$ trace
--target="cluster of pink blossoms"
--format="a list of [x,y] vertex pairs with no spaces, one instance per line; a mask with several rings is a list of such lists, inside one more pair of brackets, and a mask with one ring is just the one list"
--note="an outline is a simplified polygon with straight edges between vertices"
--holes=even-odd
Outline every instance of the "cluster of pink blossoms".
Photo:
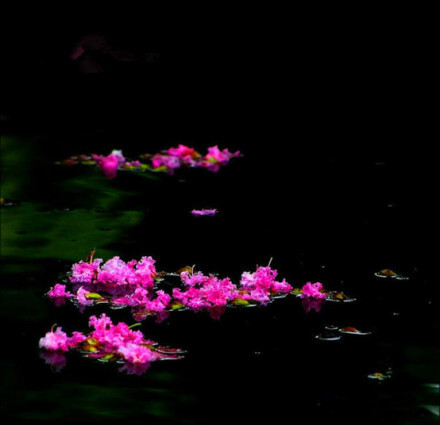
[[152,340],[145,339],[141,331],[134,331],[125,323],[121,322],[116,325],[113,324],[110,318],[103,314],[98,318],[92,315],[89,320],[89,325],[95,329],[86,335],[80,332],[74,332],[70,338],[59,326],[54,332],[53,329],[40,339],[39,346],[49,352],[57,353],[57,355],[43,355],[47,362],[58,365],[58,369],[64,365],[60,354],[71,349],[76,349],[86,353],[88,357],[108,361],[121,361],[125,363],[124,369],[130,373],[144,372],[153,361],[164,359],[178,359],[183,352],[181,350],[162,347]]
[[226,149],[220,150],[217,146],[209,147],[207,154],[203,156],[198,152],[192,148],[181,144],[176,148],[171,148],[164,152],[152,156],[152,165],[154,169],[162,169],[172,174],[174,170],[183,166],[188,167],[201,167],[213,172],[218,172],[222,166],[227,165],[232,158],[241,156],[241,152],[237,151],[233,153]]
[[[284,279],[280,281],[276,280],[278,272],[270,267],[257,267],[255,272],[243,272],[238,286],[232,282],[230,278],[220,278],[212,274],[207,275],[187,268],[179,274],[156,271],[155,262],[151,257],[144,257],[139,261],[133,260],[126,263],[118,257],[114,257],[104,263],[102,258],[74,264],[69,278],[73,291],[67,291],[66,285],[58,283],[48,291],[48,295],[59,306],[66,299],[71,299],[82,308],[99,303],[108,303],[113,306],[120,307],[128,306],[132,308],[133,316],[138,320],[142,320],[149,316],[155,316],[158,322],[166,319],[170,311],[185,308],[195,311],[209,311],[214,318],[219,318],[226,306],[266,305],[274,298],[291,294],[297,294],[306,300],[324,300],[327,294],[322,291],[322,284],[318,282],[313,284],[309,282],[301,289],[295,289]],[[175,285],[170,294],[158,288],[158,283],[166,277],[180,276],[180,285]]]
[[165,151],[153,155],[149,154],[141,155],[141,158],[149,159],[152,163],[148,164],[138,161],[140,160],[129,161],[124,157],[121,150],[113,150],[108,156],[94,154],[90,155],[85,155],[73,156],[63,161],[59,161],[61,165],[70,166],[79,164],[90,165],[95,164],[102,171],[106,178],[111,179],[115,178],[118,170],[141,171],[160,171],[172,174],[175,169],[183,167],[201,167],[213,172],[218,172],[221,167],[227,165],[231,158],[241,156],[239,151],[233,153],[226,149],[221,150],[216,146],[209,147],[207,155],[202,155],[193,148],[180,144],[176,148],[172,147]]
[[323,285],[319,282],[317,282],[313,284],[310,282],[308,282],[303,286],[302,291],[301,298],[325,299],[327,296],[323,291],[322,293]]

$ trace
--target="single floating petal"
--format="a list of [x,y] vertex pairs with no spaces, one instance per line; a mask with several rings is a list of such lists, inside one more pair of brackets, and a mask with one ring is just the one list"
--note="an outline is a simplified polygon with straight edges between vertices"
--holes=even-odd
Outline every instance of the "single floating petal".
[[213,216],[217,214],[217,209],[203,209],[199,210],[193,209],[191,212],[192,215],[197,216]]

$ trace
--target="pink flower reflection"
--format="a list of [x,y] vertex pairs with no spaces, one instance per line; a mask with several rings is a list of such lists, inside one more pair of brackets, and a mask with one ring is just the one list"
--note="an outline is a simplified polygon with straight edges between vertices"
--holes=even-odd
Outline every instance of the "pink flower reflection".
[[302,306],[305,312],[309,313],[313,310],[317,311],[318,313],[321,309],[324,302],[324,300],[320,299],[308,298],[304,298],[302,301]]
[[59,372],[65,367],[66,363],[66,357],[64,353],[59,351],[41,351],[40,353],[40,357],[45,360],[45,363],[51,366],[55,372]]

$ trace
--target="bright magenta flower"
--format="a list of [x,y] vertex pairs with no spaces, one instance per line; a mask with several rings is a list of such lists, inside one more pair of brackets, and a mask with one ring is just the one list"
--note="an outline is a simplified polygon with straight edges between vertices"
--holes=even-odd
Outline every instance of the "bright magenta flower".
[[117,156],[111,154],[106,157],[102,158],[100,162],[98,164],[98,168],[101,169],[107,179],[112,179],[116,177],[116,173],[119,165],[119,161]]
[[53,288],[52,286],[48,292],[48,296],[51,298],[69,298],[75,296],[72,294],[68,291],[66,291],[66,285],[56,283]]
[[155,352],[146,347],[131,343],[120,346],[118,349],[118,353],[122,354],[125,360],[129,362],[134,364],[141,363],[145,363],[157,360],[158,356]]
[[67,334],[63,332],[61,327],[57,327],[55,332],[51,331],[46,333],[45,337],[41,338],[39,342],[39,347],[51,351],[58,351],[56,350],[64,351],[68,351],[69,348],[68,343],[68,339]]
[[101,259],[96,259],[91,263],[89,263],[82,261],[73,265],[72,268],[72,274],[70,278],[70,283],[90,283],[97,278],[99,267],[103,260]]
[[226,166],[231,158],[240,156],[242,154],[238,151],[232,153],[227,149],[219,150],[218,146],[208,147],[208,154],[205,155],[202,162],[199,164],[203,167],[213,172],[218,172],[221,166]]
[[302,291],[301,298],[305,298],[308,297],[318,299],[324,299],[326,298],[326,294],[320,291],[323,287],[323,285],[319,282],[317,282],[313,284],[310,282],[308,282],[303,286]]

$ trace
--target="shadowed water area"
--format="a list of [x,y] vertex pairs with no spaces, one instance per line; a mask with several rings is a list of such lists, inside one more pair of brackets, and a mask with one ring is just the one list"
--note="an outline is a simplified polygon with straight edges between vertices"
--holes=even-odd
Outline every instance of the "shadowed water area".
[[[66,54],[51,60],[48,53],[21,90],[30,98],[23,106],[7,91],[8,104],[2,109],[1,162],[1,197],[10,201],[1,208],[1,309],[2,331],[0,412],[6,420],[27,423],[102,423],[201,424],[240,421],[244,423],[327,421],[402,424],[433,424],[438,422],[439,370],[438,270],[431,241],[434,225],[434,173],[432,152],[425,148],[421,114],[401,103],[402,93],[385,91],[385,85],[355,86],[356,77],[335,80],[337,72],[326,75],[344,89],[330,89],[303,69],[299,78],[309,89],[289,90],[290,79],[280,52],[273,53],[272,64],[280,65],[281,76],[252,49],[245,57],[238,50],[184,55],[172,51],[142,63],[103,62],[110,68],[95,75],[81,73],[66,59]],[[155,258],[157,269],[173,272],[187,265],[239,281],[241,273],[272,261],[271,266],[295,288],[319,280],[325,287],[357,298],[353,303],[324,302],[320,311],[306,311],[300,299],[292,295],[255,308],[228,308],[218,321],[205,312],[175,311],[162,324],[149,317],[136,329],[162,344],[187,350],[184,360],[156,362],[140,377],[119,372],[116,364],[95,362],[74,351],[67,353],[67,365],[58,372],[41,358],[38,342],[55,322],[66,331],[87,331],[89,315],[106,312],[115,322],[136,323],[128,309],[111,310],[105,305],[89,307],[82,314],[71,302],[57,308],[44,294],[95,247],[97,257],[106,260],[117,255],[127,261],[146,255]],[[109,154],[112,149],[122,149],[126,157],[135,159],[139,154],[153,153],[182,143],[202,151],[213,145],[243,153],[215,174],[203,169],[178,169],[174,175],[119,172],[114,180],[107,180],[95,166],[60,167],[55,162],[80,153]],[[367,335],[337,334],[341,339],[325,341],[327,333],[338,327],[354,327],[372,333]],[[217,208],[216,217],[193,217],[191,209]],[[388,268],[409,279],[381,278],[374,274]],[[379,372],[390,377],[382,382],[367,377]],[[73,45],[74,34],[62,40]]]

